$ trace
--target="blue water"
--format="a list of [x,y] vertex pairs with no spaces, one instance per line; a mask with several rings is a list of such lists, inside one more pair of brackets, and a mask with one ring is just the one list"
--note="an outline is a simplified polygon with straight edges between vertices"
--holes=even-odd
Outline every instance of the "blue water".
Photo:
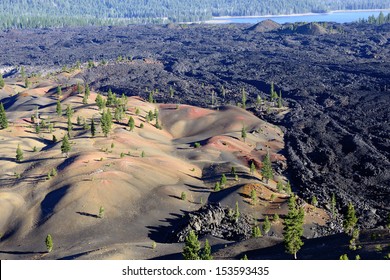
[[[360,19],[366,19],[370,16],[373,15],[377,17],[381,11],[352,11],[350,12],[335,12],[320,14],[305,15],[287,16],[256,17],[243,17],[219,18],[217,17],[212,19],[216,23],[251,23],[253,24],[264,20],[269,19],[281,24],[287,23],[302,22],[326,22],[347,23],[357,21]],[[390,11],[390,10],[383,10],[383,12],[386,16]]]

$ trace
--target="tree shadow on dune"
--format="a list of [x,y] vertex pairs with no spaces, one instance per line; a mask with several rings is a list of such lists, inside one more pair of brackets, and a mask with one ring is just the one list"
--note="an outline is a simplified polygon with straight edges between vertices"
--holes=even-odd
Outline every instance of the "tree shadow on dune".
[[77,211],[76,213],[82,216],[90,217],[95,218],[99,218],[99,217],[98,215],[85,212],[81,212]]
[[46,140],[48,139],[41,138],[37,136],[37,137],[26,136],[22,136],[18,138],[25,139],[29,139],[40,142],[41,143],[45,145],[48,145],[54,143],[50,140]]
[[149,232],[148,237],[154,241],[158,242],[159,243],[176,243],[176,241],[173,235],[177,230],[178,228],[182,228],[186,224],[185,221],[184,217],[190,212],[188,211],[182,210],[180,211],[184,214],[170,213],[170,215],[174,218],[167,218],[164,220],[160,220],[160,222],[163,222],[167,224],[165,225],[153,226],[149,226],[145,227],[148,228]]
[[167,195],[172,198],[179,199],[180,201],[181,197],[174,195]]
[[92,250],[84,252],[71,255],[60,258],[57,260],[72,260],[76,259],[85,255],[87,255],[93,252],[98,251],[96,250]]
[[39,219],[38,225],[42,225],[45,222],[51,217],[56,206],[61,200],[65,195],[70,187],[69,185],[63,187],[53,191],[47,194],[41,203],[40,208],[41,206],[41,215]]
[[[56,159],[55,158],[50,158],[52,157],[48,158],[40,158],[36,159],[38,158],[32,159],[25,159],[20,162],[20,164],[27,163],[39,162],[49,160]],[[15,162],[16,160],[15,158],[7,157],[0,157],[0,161],[4,161]]]
[[172,253],[174,254],[169,254],[161,256],[155,257],[156,258],[151,258],[151,260],[182,260],[184,259],[182,253]]
[[188,184],[184,184],[192,189],[189,189],[193,192],[202,193],[209,193],[210,191],[210,189],[206,187],[202,187],[194,185]]
[[48,252],[46,251],[0,251],[0,253],[4,254],[19,255],[36,254],[44,254]]
[[211,192],[208,200],[212,203],[217,203],[231,195],[232,195],[237,192],[237,190],[244,186],[244,184],[239,184],[222,190],[217,192]]
[[0,161],[4,161],[15,162],[15,158],[7,157],[0,157]]

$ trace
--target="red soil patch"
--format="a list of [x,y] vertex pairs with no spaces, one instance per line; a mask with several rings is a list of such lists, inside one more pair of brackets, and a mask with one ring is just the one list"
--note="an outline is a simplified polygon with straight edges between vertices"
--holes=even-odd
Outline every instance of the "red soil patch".
[[234,152],[241,152],[250,153],[251,149],[242,142],[233,138],[226,136],[216,136],[211,138],[205,146],[206,147],[215,149],[220,150]]
[[192,106],[188,108],[187,113],[188,118],[199,118],[205,116],[206,116],[213,113],[213,111],[206,109],[194,107],[193,108]]

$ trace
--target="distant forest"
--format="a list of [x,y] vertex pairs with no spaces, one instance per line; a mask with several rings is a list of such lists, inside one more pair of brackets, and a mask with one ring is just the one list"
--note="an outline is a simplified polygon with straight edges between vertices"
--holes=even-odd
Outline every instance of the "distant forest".
[[291,14],[313,12],[325,12],[335,10],[378,9],[390,8],[390,0],[266,0],[148,0],[0,0],[0,29],[17,28],[31,28],[98,25],[125,25],[135,23],[143,23],[196,22],[210,19],[214,16],[247,16],[264,15]]

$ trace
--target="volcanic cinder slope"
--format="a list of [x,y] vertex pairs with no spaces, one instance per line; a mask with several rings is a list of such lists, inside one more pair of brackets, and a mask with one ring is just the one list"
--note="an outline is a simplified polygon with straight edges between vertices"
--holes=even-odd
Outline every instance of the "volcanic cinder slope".
[[[95,104],[96,93],[92,91],[87,104],[83,104],[82,95],[77,92],[77,84],[84,82],[75,77],[79,71],[71,73],[62,73],[50,78],[33,78],[31,87],[26,89],[21,78],[6,79],[6,87],[0,91],[2,101],[5,105],[10,126],[0,131],[0,231],[2,238],[0,245],[0,259],[73,259],[77,258],[96,259],[140,259],[162,257],[181,252],[183,244],[179,243],[170,244],[160,237],[165,233],[161,231],[170,225],[170,221],[200,208],[214,192],[214,185],[223,173],[227,174],[228,181],[221,193],[230,189],[234,190],[212,200],[233,208],[237,200],[242,212],[251,215],[257,220],[263,219],[266,214],[285,214],[288,195],[276,190],[276,182],[272,180],[267,184],[263,182],[259,172],[249,172],[249,162],[255,162],[257,169],[261,168],[264,157],[268,150],[273,162],[285,165],[285,158],[279,153],[284,147],[282,130],[235,106],[218,107],[213,110],[186,105],[148,103],[137,97],[132,97],[127,100],[125,116],[119,121],[114,121],[112,130],[108,137],[104,137],[99,126],[95,138],[82,123],[90,124],[92,119],[99,123],[101,112]],[[74,111],[72,118],[73,128],[70,133],[71,150],[67,156],[61,153],[61,140],[67,132],[67,118],[56,114],[56,101],[60,99],[63,110],[68,104]],[[325,224],[327,215],[319,209],[311,208],[306,224]],[[51,234],[54,242],[54,250],[47,255],[44,241],[47,234]],[[255,206],[250,203],[249,194],[252,189],[256,189],[261,203]],[[157,112],[162,129],[156,128],[156,120],[146,121],[146,115],[150,112]],[[44,126],[38,134],[34,129],[38,122],[54,125],[52,133]],[[16,162],[15,155],[17,144],[22,148],[24,157],[21,162]],[[135,119],[135,129],[130,131],[127,124],[130,115]],[[280,236],[281,222],[273,224],[273,233]],[[213,238],[213,245],[224,244],[229,241]],[[238,179],[229,174],[233,165],[237,169]],[[242,140],[241,133],[243,125],[247,131],[247,137]],[[99,207],[105,208],[104,217],[99,217]],[[57,96],[57,86],[62,86],[62,96]],[[57,175],[47,176],[53,169],[57,170]],[[285,178],[279,175],[275,177],[285,182]],[[183,192],[187,195],[185,200],[180,199]],[[39,115],[38,119],[32,120],[31,115]],[[153,241],[157,241],[157,248],[152,248]]]

